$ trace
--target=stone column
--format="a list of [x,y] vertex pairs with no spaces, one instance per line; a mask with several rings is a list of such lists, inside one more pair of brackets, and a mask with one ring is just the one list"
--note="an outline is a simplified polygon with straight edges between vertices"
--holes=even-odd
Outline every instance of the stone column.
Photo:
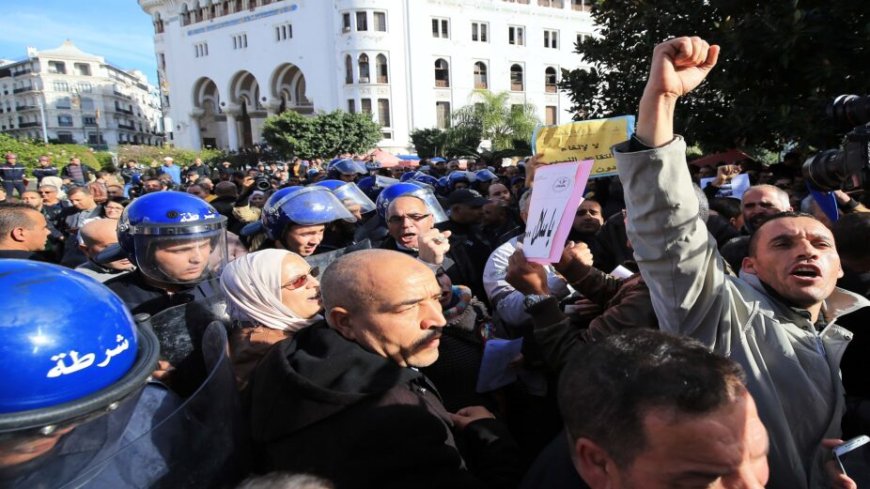
[[228,140],[229,150],[236,151],[239,149],[239,138],[238,125],[236,119],[237,116],[241,115],[241,106],[234,104],[230,104],[223,111],[226,116],[227,120]]
[[193,108],[189,114],[191,137],[192,141],[194,144],[194,148],[201,149],[202,147],[202,141],[200,127],[200,119],[204,114],[204,110],[200,108]]

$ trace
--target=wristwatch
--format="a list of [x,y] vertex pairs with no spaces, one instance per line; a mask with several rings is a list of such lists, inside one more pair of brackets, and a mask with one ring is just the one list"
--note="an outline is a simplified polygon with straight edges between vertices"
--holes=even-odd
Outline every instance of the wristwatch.
[[524,297],[523,305],[525,310],[527,310],[533,306],[553,296],[549,294],[529,294]]

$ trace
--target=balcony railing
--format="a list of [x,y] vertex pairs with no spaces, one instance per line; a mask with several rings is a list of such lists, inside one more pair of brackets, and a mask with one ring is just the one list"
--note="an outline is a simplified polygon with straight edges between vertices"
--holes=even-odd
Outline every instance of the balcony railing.
[[135,126],[133,125],[127,125],[119,123],[118,126],[119,129],[134,130],[135,130]]
[[26,123],[21,123],[19,124],[19,128],[24,128],[37,127],[41,125],[41,123],[39,122],[24,122]]
[[32,91],[34,87],[30,86],[27,86],[29,87],[21,87],[13,89],[13,94],[24,93],[22,92]]
[[38,106],[32,105],[17,105],[16,108],[17,111],[21,111],[32,110],[38,109]]
[[121,108],[116,106],[115,109],[118,112],[130,115],[134,114],[133,113],[133,111],[131,110]]

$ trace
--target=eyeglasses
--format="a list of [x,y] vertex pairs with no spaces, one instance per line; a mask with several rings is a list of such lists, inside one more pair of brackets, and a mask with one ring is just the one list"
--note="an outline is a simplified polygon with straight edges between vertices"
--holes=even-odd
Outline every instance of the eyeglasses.
[[318,267],[313,267],[306,273],[293,278],[286,283],[280,287],[290,290],[294,290],[302,287],[306,285],[309,281],[309,277],[313,278],[318,276],[320,271]]
[[56,191],[38,191],[39,194],[42,195],[57,193]]
[[388,224],[400,224],[404,223],[405,219],[409,219],[415,222],[419,222],[431,216],[431,214],[406,214],[408,215],[396,216],[392,216],[387,219]]

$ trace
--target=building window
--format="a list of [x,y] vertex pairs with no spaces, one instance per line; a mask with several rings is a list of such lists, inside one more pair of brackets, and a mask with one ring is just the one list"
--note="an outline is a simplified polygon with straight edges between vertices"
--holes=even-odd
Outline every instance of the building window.
[[96,126],[97,124],[96,117],[94,116],[83,116],[82,119],[84,125],[87,126]]
[[358,60],[359,72],[359,83],[370,83],[370,76],[369,59],[367,55],[363,53],[359,56]]
[[74,68],[75,74],[81,76],[91,76],[91,72],[90,65],[86,63],[75,63]]
[[349,13],[343,13],[342,16],[342,32],[345,33],[349,32],[352,30],[351,21],[351,14]]
[[345,60],[345,84],[353,84],[353,63],[351,55],[346,55]]
[[585,34],[577,33],[576,36],[576,41],[577,45],[578,45],[585,41],[587,37]]
[[523,68],[518,64],[514,64],[510,68],[511,91],[524,91],[523,74]]
[[449,39],[449,19],[437,18],[432,18],[432,33],[435,38]]
[[371,99],[366,98],[362,98],[364,99],[361,99],[361,112],[364,113],[371,114],[372,112],[372,106]]
[[62,97],[56,100],[56,108],[59,109],[70,109],[71,107],[71,98],[69,97]]
[[80,106],[81,110],[85,111],[93,111],[95,108],[94,99],[87,97],[80,97]]
[[508,31],[508,41],[510,45],[525,46],[524,27],[520,26],[509,26]]
[[92,93],[93,91],[93,87],[91,83],[89,82],[81,82],[77,84],[77,87],[80,92],[87,93]]
[[276,35],[276,41],[283,41],[291,39],[293,35],[292,30],[292,26],[290,23],[281,25],[275,27]]
[[557,76],[556,69],[552,67],[547,67],[545,71],[545,91],[549,93],[555,93],[557,90]]
[[450,102],[436,102],[436,127],[440,129],[445,129],[450,127],[450,119],[451,115],[450,110]]
[[374,12],[373,15],[374,31],[385,32],[387,31],[386,16],[386,12]]
[[56,74],[66,74],[65,63],[58,61],[48,61],[48,69],[49,73]]
[[556,8],[563,8],[563,0],[538,0],[538,5],[540,6]]
[[348,112],[354,114],[352,113],[356,113],[356,109],[355,100],[353,99],[348,99]]
[[388,83],[388,69],[386,56],[380,53],[376,58],[376,74],[377,78],[376,82],[384,84]]
[[72,133],[66,132],[58,132],[57,134],[57,138],[59,142],[66,143],[73,143],[75,142],[73,138]]
[[488,24],[479,22],[472,22],[471,26],[472,30],[472,42],[488,42]]
[[63,92],[69,92],[70,90],[68,83],[64,81],[54,81],[53,83],[53,87],[54,91]]
[[587,11],[585,12],[591,11],[591,4],[592,0],[572,0],[572,9],[576,11]]
[[544,30],[544,48],[558,49],[558,31],[554,30]]
[[434,62],[435,86],[438,87],[450,87],[449,72],[449,65],[446,60],[439,58]]
[[246,34],[240,34],[232,36],[233,42],[233,49],[244,49],[248,46],[247,42],[247,38]]
[[557,124],[556,112],[557,110],[556,106],[545,106],[545,125],[553,125]]
[[474,89],[488,89],[487,66],[482,62],[479,61],[474,63]]
[[208,46],[206,42],[202,42],[195,45],[195,57],[203,57],[208,55]]
[[368,31],[367,22],[367,14],[365,11],[356,12],[356,31]]
[[61,114],[63,115],[58,115],[58,126],[65,127],[72,127],[73,125],[73,118],[71,115],[65,114]]
[[387,99],[378,99],[378,116],[381,126],[386,128],[391,127],[390,115],[389,100]]

